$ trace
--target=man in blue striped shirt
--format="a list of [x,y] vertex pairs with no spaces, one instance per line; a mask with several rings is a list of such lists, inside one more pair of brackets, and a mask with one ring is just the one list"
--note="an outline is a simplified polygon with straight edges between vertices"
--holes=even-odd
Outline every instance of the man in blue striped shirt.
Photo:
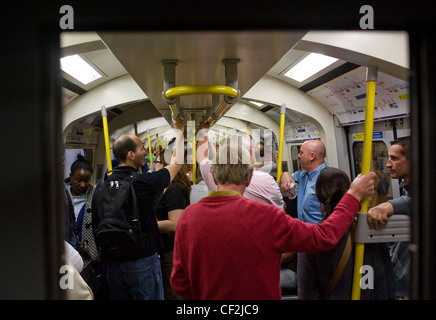
[[294,172],[292,175],[288,172],[283,172],[281,176],[281,187],[284,192],[289,192],[291,182],[298,183],[298,196],[297,203],[298,219],[302,220],[302,221],[315,224],[319,222],[323,219],[323,211],[320,203],[316,196],[315,189],[316,181],[320,171],[327,166],[325,162],[326,152],[324,144],[319,140],[307,140],[302,144],[298,156],[303,170]]

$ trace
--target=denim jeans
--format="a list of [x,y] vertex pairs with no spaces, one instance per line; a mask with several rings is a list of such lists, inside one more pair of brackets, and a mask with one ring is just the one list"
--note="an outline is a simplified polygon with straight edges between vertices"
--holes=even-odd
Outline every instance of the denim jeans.
[[109,296],[111,300],[163,300],[164,296],[163,289],[161,268],[159,255],[157,253],[151,256],[131,261],[121,262],[107,262],[107,278],[109,289]]

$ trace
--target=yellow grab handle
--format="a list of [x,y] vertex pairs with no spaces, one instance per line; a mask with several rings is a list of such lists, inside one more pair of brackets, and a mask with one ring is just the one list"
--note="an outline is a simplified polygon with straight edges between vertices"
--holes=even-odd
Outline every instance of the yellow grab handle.
[[228,86],[210,85],[192,85],[188,86],[183,86],[173,87],[166,90],[164,94],[165,98],[170,99],[180,96],[185,95],[208,94],[223,95],[230,96],[234,98],[238,96],[238,90],[234,88]]
[[150,163],[150,167],[152,167],[153,166],[152,151],[151,147],[150,132],[148,128],[147,130],[147,135],[148,141],[149,153]]
[[[373,67],[367,67],[367,84],[366,107],[365,116],[364,137],[362,155],[362,167],[361,174],[367,174],[370,170],[373,132],[374,112],[376,88],[377,74],[377,68]],[[360,270],[363,265],[364,253],[364,243],[356,243],[355,252],[355,257],[353,277],[353,282],[351,300],[360,300],[361,288],[360,284],[361,278]],[[366,198],[361,201],[361,213],[366,213],[367,211],[368,199]]]
[[286,104],[283,103],[281,106],[280,126],[279,143],[278,159],[277,168],[277,176],[276,181],[280,181],[282,170],[282,160],[283,154],[284,134],[285,121],[286,111]]
[[108,171],[108,175],[110,175],[112,170],[112,165],[109,140],[109,135],[107,117],[107,112],[105,106],[102,106],[101,110],[102,116],[103,127],[104,135],[105,146],[107,162]]

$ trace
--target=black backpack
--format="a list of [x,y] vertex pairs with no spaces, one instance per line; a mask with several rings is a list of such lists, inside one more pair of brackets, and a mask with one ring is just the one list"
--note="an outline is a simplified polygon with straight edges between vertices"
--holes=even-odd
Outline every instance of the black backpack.
[[135,191],[132,185],[133,180],[138,177],[141,173],[133,172],[123,180],[107,181],[107,173],[104,179],[95,190],[92,201],[92,213],[94,236],[102,258],[108,261],[126,261],[138,259],[144,256],[146,248],[146,235],[142,232],[138,215],[139,213]]

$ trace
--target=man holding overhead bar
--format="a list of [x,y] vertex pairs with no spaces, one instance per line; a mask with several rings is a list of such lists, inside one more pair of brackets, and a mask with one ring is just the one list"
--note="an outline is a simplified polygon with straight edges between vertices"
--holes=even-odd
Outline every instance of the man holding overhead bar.
[[[124,258],[112,261],[107,261],[107,278],[109,290],[109,299],[114,300],[163,300],[164,296],[160,263],[158,252],[162,245],[155,215],[153,211],[153,204],[155,199],[170,183],[177,174],[183,163],[183,147],[185,120],[182,118],[172,122],[177,132],[176,146],[171,159],[171,164],[156,172],[143,172],[137,175],[131,183],[137,198],[140,229],[143,234],[143,250],[128,258]],[[144,165],[146,153],[143,143],[136,135],[122,135],[114,141],[113,152],[119,164],[108,178],[108,181],[115,181],[124,180],[135,173]],[[96,199],[97,189],[93,201],[93,230],[98,230],[100,219],[98,212],[99,203]]]

